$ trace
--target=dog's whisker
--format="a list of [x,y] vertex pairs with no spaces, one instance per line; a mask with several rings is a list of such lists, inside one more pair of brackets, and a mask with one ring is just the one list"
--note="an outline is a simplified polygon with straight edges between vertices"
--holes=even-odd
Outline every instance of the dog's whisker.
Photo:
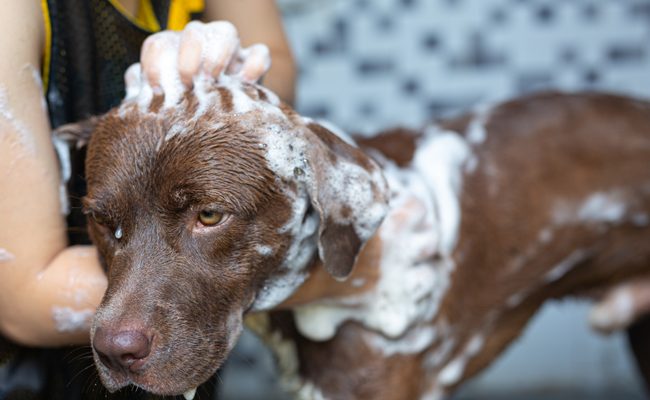
[[83,368],[79,371],[73,375],[73,376],[70,380],[66,385],[68,387],[79,377],[84,373],[87,371],[92,368],[94,369],[94,365],[92,364],[90,364]]
[[64,361],[75,361],[76,357],[84,355],[88,352],[90,351],[90,346],[80,346],[74,348],[67,352],[65,354],[63,358]]

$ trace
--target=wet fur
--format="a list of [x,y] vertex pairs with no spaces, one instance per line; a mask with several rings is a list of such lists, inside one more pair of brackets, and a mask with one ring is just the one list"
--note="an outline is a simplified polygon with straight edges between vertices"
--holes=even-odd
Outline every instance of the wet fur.
[[[283,249],[277,249],[277,256],[261,257],[253,247],[253,243],[283,243],[273,229],[287,218],[283,211],[284,198],[273,191],[273,175],[262,167],[265,163],[255,142],[243,131],[232,132],[237,126],[221,120],[224,126],[216,130],[210,120],[193,126],[192,135],[178,136],[161,143],[173,120],[133,113],[122,119],[114,114],[106,116],[95,130],[89,148],[87,162],[89,192],[85,202],[91,236],[99,248],[107,269],[110,285],[95,319],[154,328],[155,346],[162,354],[159,360],[149,360],[156,365],[140,384],[145,387],[155,387],[158,393],[177,393],[206,380],[212,375],[225,356],[229,334],[226,323],[229,313],[248,307],[255,290],[270,273]],[[222,234],[191,239],[187,232],[195,220],[196,211],[218,203],[222,212],[237,216],[230,219]],[[113,236],[118,224],[123,229],[124,237],[118,242]],[[183,376],[181,381],[170,380],[169,376]],[[174,357],[168,357],[165,351],[173,351]]]
[[[249,128],[268,123],[264,115],[248,116],[248,128],[241,125],[241,116],[215,112],[193,123],[182,119],[186,115],[169,111],[142,113],[135,109],[110,112],[98,122],[90,142],[87,163],[89,193],[84,202],[91,232],[109,274],[109,288],[94,323],[153,328],[155,352],[142,374],[132,377],[140,387],[162,394],[175,394],[206,381],[227,355],[232,334],[228,319],[247,310],[261,286],[276,273],[291,239],[277,231],[289,217],[290,205],[279,187],[292,182],[280,182],[268,168],[256,133]],[[579,227],[566,229],[548,252],[515,275],[507,275],[504,266],[535,240],[550,200],[558,195],[578,198],[588,192],[622,184],[633,187],[647,180],[648,104],[611,96],[566,96],[551,94],[505,103],[490,118],[487,141],[476,149],[478,172],[464,176],[459,246],[453,254],[457,265],[437,319],[446,318],[459,339],[449,357],[459,354],[471,336],[490,327],[485,345],[469,362],[461,380],[445,390],[451,390],[489,364],[517,336],[540,305],[549,298],[585,294],[649,271],[648,229],[617,227],[603,237]],[[357,323],[345,323],[331,341],[320,343],[305,340],[286,321],[273,325],[296,343],[302,376],[319,386],[330,398],[395,399],[417,398],[441,369],[422,370],[424,354],[385,356],[365,342],[368,331]],[[338,226],[327,218],[320,221],[332,230],[320,238],[334,242],[329,253],[338,260],[325,268],[334,276],[346,276],[362,243],[350,233],[349,226]],[[395,131],[361,143],[406,167],[417,146],[418,132]],[[586,262],[551,285],[538,286],[539,279],[569,251],[596,240],[598,247]],[[189,232],[199,209],[216,204],[232,217],[218,235],[194,237]],[[337,156],[363,165],[370,160],[317,126],[307,128],[325,150],[319,155],[335,163]],[[111,389],[122,385],[128,377],[109,372],[97,361],[104,384]],[[464,134],[471,117],[463,117],[442,123],[444,127]],[[507,307],[508,297],[524,289],[530,292],[518,306]],[[306,125],[284,105],[280,108],[292,126]],[[494,162],[505,173],[491,178],[481,167]],[[164,141],[168,131],[180,123],[184,132]],[[255,246],[273,244],[272,256],[263,256]],[[632,140],[626,145],[613,134],[624,130]],[[184,98],[186,110],[196,110],[192,97]],[[121,226],[124,238],[115,241],[114,230]],[[490,192],[489,184],[502,185],[496,196]],[[647,193],[640,210],[650,211]],[[613,162],[620,170],[599,167]],[[435,350],[436,341],[426,350]]]

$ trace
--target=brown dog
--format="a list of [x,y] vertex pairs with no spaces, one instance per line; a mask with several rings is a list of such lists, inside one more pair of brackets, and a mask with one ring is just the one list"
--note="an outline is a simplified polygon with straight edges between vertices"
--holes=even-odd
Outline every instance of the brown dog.
[[391,399],[440,398],[490,363],[519,333],[544,300],[569,295],[597,296],[614,287],[650,276],[650,104],[611,95],[539,95],[511,102],[416,132],[395,131],[364,142],[365,152],[279,103],[275,96],[260,86],[229,81],[186,93],[179,103],[168,107],[159,96],[148,102],[129,101],[94,122],[87,157],[88,196],[84,199],[90,231],[108,273],[109,287],[93,323],[92,340],[99,376],[110,391],[132,384],[158,394],[192,394],[192,389],[208,379],[228,355],[240,333],[245,312],[292,308],[296,326],[270,324],[260,327],[271,343],[290,350],[280,352],[301,362],[292,385],[300,398]]

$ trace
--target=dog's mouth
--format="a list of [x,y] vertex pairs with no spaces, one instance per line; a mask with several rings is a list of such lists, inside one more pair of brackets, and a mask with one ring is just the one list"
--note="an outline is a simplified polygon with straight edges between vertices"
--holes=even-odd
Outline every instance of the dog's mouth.
[[193,385],[188,389],[170,390],[172,391],[166,390],[162,391],[157,388],[157,385],[140,382],[140,379],[136,377],[129,377],[125,376],[121,377],[111,377],[109,382],[100,374],[102,377],[102,381],[111,393],[130,386],[158,395],[165,396],[173,396],[182,395],[187,400],[193,400],[200,385]]
[[[164,366],[161,367],[153,363],[145,369],[135,372],[128,370],[117,370],[106,367],[96,356],[95,361],[99,374],[101,380],[104,386],[112,393],[125,388],[131,386],[156,395],[165,396],[173,396],[182,395],[187,399],[193,399],[199,386],[208,381],[222,363],[223,360],[217,362],[214,368],[205,368],[205,366],[201,366],[199,371],[191,376],[183,376],[184,368],[175,368],[175,371],[170,371]],[[195,367],[186,362],[186,368],[190,369]]]
[[[122,354],[106,356],[104,348],[96,343],[98,329],[94,329],[93,351],[94,359],[101,381],[111,393],[131,385],[156,395],[169,396],[183,395],[187,399],[193,399],[199,386],[209,380],[223,363],[234,347],[243,328],[241,311],[229,315],[224,327],[226,334],[209,338],[202,335],[201,330],[194,331],[194,336],[187,330],[170,335],[170,339],[166,340],[158,335],[152,339],[151,350],[143,357],[138,359],[138,353],[127,354],[122,350]],[[115,343],[128,341],[118,336],[109,340]],[[209,343],[219,343],[215,346],[210,347]]]

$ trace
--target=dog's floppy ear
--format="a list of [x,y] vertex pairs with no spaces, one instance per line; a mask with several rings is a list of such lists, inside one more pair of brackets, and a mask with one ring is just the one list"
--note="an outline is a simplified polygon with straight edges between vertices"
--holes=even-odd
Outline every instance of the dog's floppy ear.
[[386,214],[388,207],[388,192],[387,185],[379,166],[359,149],[346,142],[321,125],[313,122],[306,126],[315,137],[310,142],[310,165],[313,178],[308,190],[312,206],[320,213],[320,222],[318,247],[319,255],[327,271],[336,279],[345,279],[350,273],[362,246],[375,232]]
[[78,149],[87,145],[91,135],[100,119],[99,117],[92,117],[78,122],[65,124],[56,128],[53,132],[54,137],[67,143],[71,146]]

